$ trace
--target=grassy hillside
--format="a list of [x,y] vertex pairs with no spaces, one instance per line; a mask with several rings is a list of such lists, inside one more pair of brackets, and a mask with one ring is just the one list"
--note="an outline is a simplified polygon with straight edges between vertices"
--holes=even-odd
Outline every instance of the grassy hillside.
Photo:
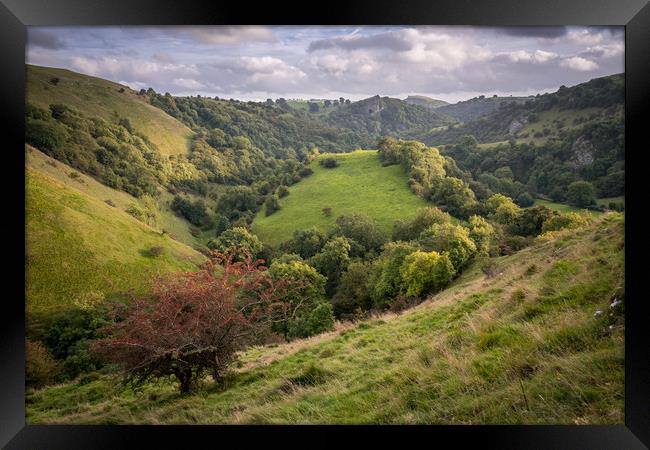
[[75,423],[302,423],[325,423],[532,424],[620,424],[624,422],[624,339],[623,304],[610,308],[614,298],[624,299],[624,239],[622,214],[608,214],[588,229],[563,231],[553,240],[539,243],[515,254],[497,259],[498,275],[488,279],[474,263],[451,287],[399,316],[388,315],[355,325],[339,325],[337,331],[288,344],[253,348],[244,353],[225,390],[209,387],[193,395],[180,398],[174,385],[164,382],[134,391],[120,385],[109,375],[27,393],[27,420],[28,424]]
[[439,111],[452,117],[462,122],[467,122],[472,121],[497,110],[504,103],[524,103],[530,97],[498,97],[477,97],[467,100],[458,102],[454,104],[449,104],[441,105]]
[[[291,237],[294,230],[315,227],[323,231],[329,230],[339,215],[354,213],[364,213],[378,221],[383,229],[390,233],[393,221],[413,216],[417,208],[426,206],[426,202],[412,193],[408,188],[406,176],[400,166],[382,167],[377,151],[357,151],[347,154],[323,154],[311,163],[314,173],[290,188],[290,194],[280,200],[281,209],[270,216],[265,216],[264,210],[258,212],[251,228],[262,240],[271,244],[277,244]],[[333,156],[340,164],[332,169],[323,168],[317,160]],[[332,208],[331,216],[326,217],[323,212],[323,208]]]
[[[80,191],[98,200],[104,201],[111,201],[118,210],[125,211],[132,205],[138,205],[142,207],[142,201],[123,191],[113,189],[97,181],[93,178],[83,174],[65,164],[50,157],[30,146],[25,146],[28,150],[26,157],[27,166],[44,175],[55,180],[64,185]],[[173,196],[165,191],[158,200],[158,210],[160,214],[158,222],[154,228],[167,231],[171,237],[191,246],[197,244],[199,240],[190,234],[188,222],[172,212],[169,206],[170,200]],[[74,172],[76,175],[71,176]]]
[[[65,179],[62,174],[75,172],[56,161],[56,167],[46,162],[52,160],[33,149],[27,156],[26,179],[26,282],[27,308],[29,312],[45,313],[65,308],[79,297],[133,288],[137,291],[145,286],[147,274],[158,271],[190,270],[204,257],[191,248],[138,221],[122,209],[132,200],[129,195],[106,187],[81,174],[74,178]],[[164,254],[157,257],[148,256],[147,250],[158,246],[165,248]],[[111,206],[104,201],[111,200],[116,206]]]
[[[130,120],[136,130],[146,135],[159,149],[164,155],[186,154],[188,150],[188,140],[192,132],[188,127],[159,109],[150,105],[134,91],[125,86],[110,81],[73,72],[68,70],[26,65],[26,101],[46,109],[52,104],[60,103],[84,112],[89,117],[95,116],[110,120],[115,119],[115,113]],[[60,79],[55,85],[50,81],[54,78]]]

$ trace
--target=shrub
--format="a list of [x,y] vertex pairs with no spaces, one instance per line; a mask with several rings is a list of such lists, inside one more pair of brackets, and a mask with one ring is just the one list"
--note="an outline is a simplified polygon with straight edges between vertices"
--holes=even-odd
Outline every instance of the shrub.
[[322,211],[325,217],[330,217],[332,214],[332,208],[330,207],[326,207],[322,209]]
[[25,379],[26,385],[34,387],[40,387],[55,382],[61,371],[61,365],[52,356],[46,347],[40,341],[35,341],[27,340],[25,350]]
[[278,190],[277,194],[279,198],[283,198],[289,195],[289,191],[287,187],[285,186],[280,186],[278,189]]
[[319,164],[324,167],[327,168],[334,168],[338,166],[338,161],[334,158],[329,157],[319,160]]
[[407,296],[418,296],[438,291],[446,286],[451,280],[455,272],[453,265],[446,253],[416,251],[406,257],[400,270],[404,281],[405,292]]
[[393,226],[392,237],[392,241],[407,241],[417,239],[420,233],[434,224],[439,224],[446,223],[451,221],[451,216],[445,212],[436,207],[419,208],[415,216],[411,221],[401,220],[396,221]]
[[568,186],[567,197],[568,203],[574,206],[581,207],[586,207],[595,204],[595,190],[592,184],[586,181],[575,181]]
[[265,202],[265,215],[268,216],[281,209],[279,202],[278,196],[276,195],[270,195]]
[[327,302],[320,302],[315,308],[308,312],[298,316],[296,319],[292,320],[288,323],[288,331],[287,336],[290,338],[303,338],[329,331],[334,330],[334,321],[333,308],[331,304]]
[[116,207],[116,205],[111,199],[107,199],[106,201],[105,199],[105,203],[108,205],[112,207]]
[[307,230],[295,230],[291,239],[285,242],[281,245],[282,250],[288,253],[294,253],[300,255],[303,259],[307,259],[313,256],[321,250],[326,241],[325,235],[315,227]]
[[527,192],[522,192],[517,198],[517,205],[523,208],[531,206],[534,204],[534,200],[531,195]]
[[308,167],[305,167],[299,171],[299,175],[304,178],[314,173],[312,169]]
[[27,119],[25,131],[25,139],[27,143],[32,145],[50,156],[58,157],[58,152],[68,138],[68,134],[63,126],[55,122],[50,121]]
[[156,258],[164,254],[165,252],[165,248],[161,246],[156,246],[149,248],[147,251],[147,256],[154,258]]
[[[353,213],[354,214],[343,215],[339,216],[331,233],[332,236],[343,236],[360,245],[362,254],[372,251],[379,251],[384,243],[388,240],[377,222],[373,219],[363,214]],[[362,255],[353,255],[357,257]]]
[[[124,319],[106,328],[107,337],[96,341],[92,349],[104,359],[120,366],[127,381],[137,385],[152,379],[173,376],[178,380],[181,394],[187,394],[206,373],[211,373],[215,380],[220,380],[236,356],[236,352],[249,344],[259,343],[279,311],[285,310],[283,300],[289,283],[275,281],[260,269],[258,262],[233,263],[222,255],[215,255],[200,271],[179,273],[153,279],[152,296],[135,299],[116,312]],[[215,270],[221,262],[223,270]]]
[[336,293],[332,300],[335,316],[349,318],[354,315],[358,308],[365,312],[370,309],[372,305],[372,300],[370,294],[369,278],[372,269],[368,263],[358,262],[351,262],[348,266],[346,271],[342,274],[338,285]]
[[347,268],[350,261],[350,257],[349,253],[351,248],[349,240],[344,237],[335,237],[326,243],[320,252],[313,256],[309,261],[319,272],[327,277],[331,286],[337,283],[341,275]]

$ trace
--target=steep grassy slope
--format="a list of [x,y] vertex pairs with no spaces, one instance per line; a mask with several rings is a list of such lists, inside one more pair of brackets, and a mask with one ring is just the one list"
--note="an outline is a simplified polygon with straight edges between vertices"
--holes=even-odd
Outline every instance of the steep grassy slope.
[[[339,215],[354,213],[364,213],[378,221],[383,229],[390,233],[393,221],[414,215],[417,208],[426,206],[426,202],[412,193],[408,188],[406,176],[400,166],[382,167],[376,151],[357,151],[347,154],[323,154],[311,163],[314,173],[290,188],[290,194],[280,200],[281,209],[270,216],[265,216],[264,210],[258,212],[251,228],[262,240],[271,244],[277,244],[291,237],[294,230],[315,227],[326,232],[334,223]],[[323,168],[317,161],[327,157],[334,157],[339,163],[338,167],[330,169]],[[322,208],[331,208],[331,216],[325,216]]]
[[[97,293],[107,294],[113,291],[131,289],[140,290],[145,286],[148,273],[173,270],[191,270],[204,257],[191,248],[136,220],[121,209],[131,200],[127,194],[112,190],[80,174],[74,179],[63,180],[60,175],[64,165],[60,163],[55,167],[45,162],[45,156],[33,150],[27,154],[26,181],[26,284],[27,308],[29,312],[46,313],[65,308],[78,298]],[[157,257],[147,256],[147,250],[158,246],[165,248],[164,254]],[[104,200],[112,200],[116,206],[109,206]],[[48,165],[51,170],[44,170],[43,164]],[[65,174],[74,172],[69,167]]]
[[412,95],[403,100],[407,103],[412,104],[423,106],[431,109],[435,109],[444,106],[449,105],[449,103],[445,101],[425,96],[419,95]]
[[189,397],[180,397],[172,384],[165,381],[136,391],[120,386],[111,375],[27,393],[27,423],[441,423],[468,424],[487,423],[608,424],[624,422],[624,303],[609,307],[615,298],[624,299],[624,242],[622,214],[610,214],[588,229],[561,232],[554,240],[541,242],[514,255],[498,258],[499,274],[489,279],[474,264],[449,288],[415,308],[398,316],[388,315],[356,325],[340,325],[335,332],[288,344],[250,349],[241,356],[241,362],[224,391],[210,386]]
[[[98,200],[112,202],[116,208],[125,211],[132,205],[138,205],[142,207],[142,201],[123,191],[113,189],[97,181],[93,178],[83,174],[65,164],[50,157],[30,146],[26,146],[26,165],[32,169],[67,186],[80,191]],[[171,211],[169,204],[173,196],[165,191],[158,200],[158,210],[160,214],[158,221],[154,228],[167,231],[171,237],[193,247],[199,240],[190,234],[188,222],[181,218]]]
[[[145,102],[143,98],[129,88],[113,82],[73,72],[68,70],[26,65],[26,101],[35,105],[47,109],[50,104],[60,103],[84,112],[89,117],[97,116],[109,120],[114,120],[116,112],[119,117],[128,118],[136,130],[146,135],[159,149],[164,155],[186,154],[188,150],[188,139],[192,133],[190,129],[177,120]],[[55,85],[50,81],[54,78],[60,79]]]

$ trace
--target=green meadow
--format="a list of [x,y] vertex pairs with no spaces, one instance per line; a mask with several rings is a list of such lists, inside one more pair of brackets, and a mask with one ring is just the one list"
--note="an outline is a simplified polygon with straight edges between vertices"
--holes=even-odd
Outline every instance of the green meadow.
[[[412,193],[407,186],[407,178],[402,167],[396,165],[383,167],[376,151],[360,150],[351,153],[341,154],[322,154],[312,162],[310,167],[315,172],[289,188],[290,194],[280,200],[281,209],[267,217],[263,208],[253,220],[252,230],[265,242],[275,245],[290,238],[295,230],[313,227],[326,232],[333,226],[337,217],[344,214],[363,213],[375,219],[386,232],[390,231],[395,220],[413,217],[417,209],[428,205],[426,201]],[[337,160],[338,166],[330,169],[322,167],[317,161],[331,156]],[[331,208],[331,216],[325,216],[323,208]]]

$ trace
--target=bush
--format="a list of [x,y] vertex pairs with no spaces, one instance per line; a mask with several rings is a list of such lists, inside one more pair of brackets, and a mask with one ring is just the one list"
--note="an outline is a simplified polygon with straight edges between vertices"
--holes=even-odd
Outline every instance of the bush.
[[330,207],[326,207],[322,209],[322,211],[325,217],[330,217],[332,214],[332,208]]
[[[381,229],[378,223],[373,219],[363,214],[353,213],[354,214],[343,215],[339,216],[331,233],[332,236],[343,236],[354,242],[358,243],[361,248],[361,255],[371,251],[379,251],[384,243],[387,241],[387,237]],[[357,254],[353,254],[353,256],[362,256]]]
[[392,241],[408,241],[417,239],[420,233],[434,224],[441,224],[451,222],[451,216],[445,212],[436,207],[419,208],[415,216],[411,221],[401,220],[396,221],[393,226],[392,237]]
[[161,246],[156,246],[149,248],[147,251],[147,256],[154,258],[156,258],[164,254],[165,252],[165,248]]
[[334,318],[332,305],[327,302],[321,302],[311,311],[289,322],[287,336],[290,338],[303,338],[329,331],[334,330]]
[[278,196],[274,195],[270,195],[265,202],[265,215],[268,216],[281,209],[279,202]]
[[338,161],[334,158],[329,157],[319,160],[319,164],[324,167],[327,168],[334,168],[338,166]]
[[41,387],[56,381],[61,372],[61,367],[60,363],[56,361],[46,347],[40,341],[35,341],[27,340],[25,349],[26,353],[25,368],[25,379],[26,385],[34,387]]
[[58,150],[62,147],[68,138],[68,134],[64,127],[55,122],[40,120],[27,119],[25,131],[25,139],[27,143],[32,145],[50,156],[56,157],[59,156]]
[[587,207],[595,204],[595,190],[592,184],[586,181],[575,181],[568,186],[567,197],[568,204],[578,207]]
[[299,171],[299,175],[304,178],[314,173],[312,169],[308,167],[305,167]]
[[338,317],[350,318],[356,315],[356,310],[368,311],[372,306],[372,299],[370,295],[369,276],[370,278],[371,268],[369,264],[361,262],[351,262],[348,266],[346,271],[342,274],[338,285],[336,293],[332,300],[335,316]]
[[525,208],[533,205],[534,204],[534,200],[531,195],[527,192],[522,192],[517,198],[517,203],[519,207]]
[[587,213],[579,213],[570,212],[566,213],[557,213],[549,218],[543,223],[541,231],[544,233],[554,231],[558,231],[562,229],[572,229],[581,227],[587,225],[592,222],[591,216]]
[[287,187],[285,186],[280,186],[278,189],[278,190],[277,194],[279,198],[283,198],[289,195],[289,191]]
[[107,199],[106,201],[105,199],[105,203],[108,205],[112,207],[116,207],[116,205],[111,199]]
[[[109,336],[93,343],[93,350],[104,359],[120,366],[128,382],[138,385],[153,379],[173,376],[178,380],[180,392],[186,395],[206,373],[211,373],[215,380],[221,380],[238,352],[248,345],[262,342],[271,323],[278,315],[273,311],[283,310],[283,299],[288,293],[288,283],[274,282],[255,262],[235,263],[216,254],[200,271],[180,273],[154,279],[151,297],[137,299],[124,305],[118,314],[124,319],[104,329]],[[221,262],[223,270],[215,270]]]

